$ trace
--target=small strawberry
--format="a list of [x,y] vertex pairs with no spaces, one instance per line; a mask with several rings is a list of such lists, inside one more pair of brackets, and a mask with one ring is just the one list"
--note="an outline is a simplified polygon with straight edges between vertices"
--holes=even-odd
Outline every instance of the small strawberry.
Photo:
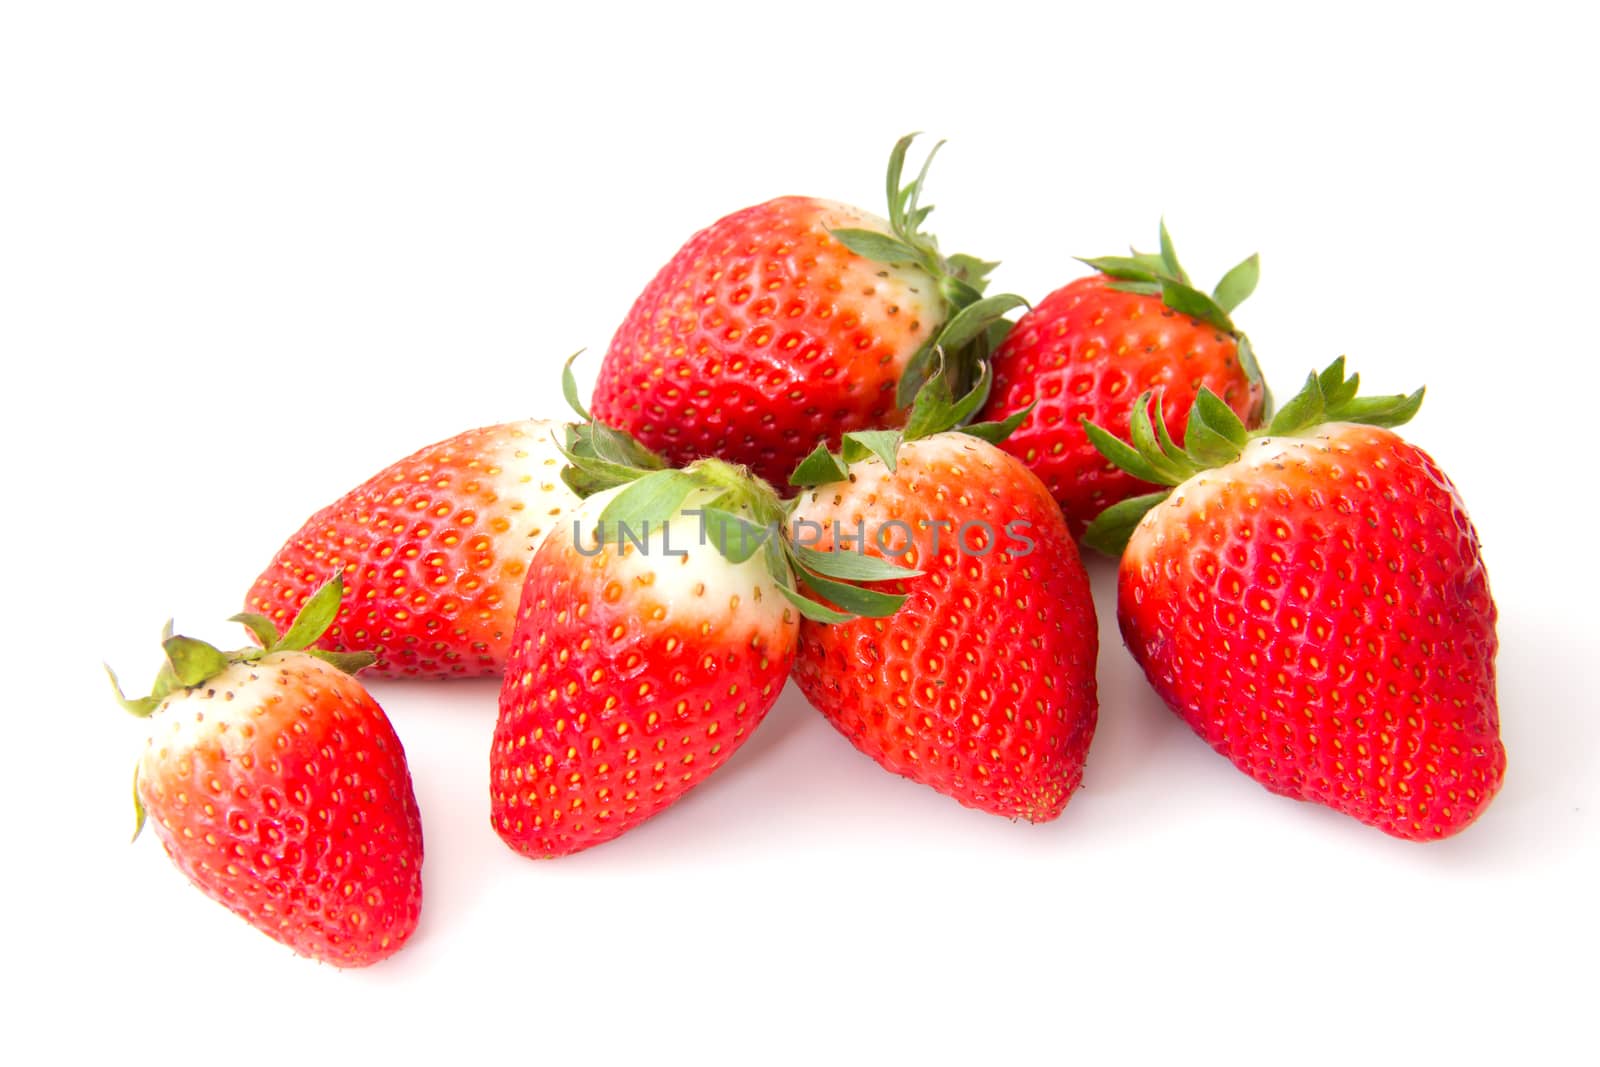
[[246,596],[246,608],[283,626],[330,576],[344,574],[346,598],[321,644],[331,650],[373,652],[374,676],[451,678],[498,674],[504,665],[521,585],[534,551],[578,501],[559,476],[566,462],[560,450],[569,430],[564,424],[527,420],[469,431],[426,448],[384,469],[312,516],[280,549]]
[[1428,455],[1390,430],[1413,416],[1423,396],[1357,398],[1357,378],[1345,379],[1342,357],[1285,406],[1266,430],[1251,434],[1221,398],[1202,390],[1190,414],[1182,450],[1150,415],[1148,395],[1136,405],[1129,446],[1096,427],[1089,432],[1108,457],[1143,481],[1176,487],[1116,505],[1089,528],[1088,543],[1121,555],[1118,619],[1127,645],[1164,701],[1213,747],[1274,793],[1324,804],[1398,837],[1428,841],[1460,832],[1484,810],[1500,786],[1505,764],[1495,693],[1496,613],[1475,533],[1458,493]]
[[135,774],[136,838],[148,818],[173,863],[207,895],[296,952],[341,967],[367,966],[399,951],[415,929],[421,906],[422,829],[403,749],[383,711],[350,674],[371,661],[369,654],[332,653],[310,648],[335,615],[341,590],[337,577],[311,598],[285,635],[260,616],[240,616],[264,647],[225,653],[199,640],[165,633],[166,660],[150,696],[131,701],[116,693],[124,708],[150,721],[150,734]]
[[786,196],[729,215],[697,234],[675,254],[640,295],[610,345],[593,394],[594,415],[679,464],[708,455],[747,465],[759,476],[779,485],[819,441],[837,444],[843,432],[903,424],[904,410],[925,377],[935,343],[970,377],[990,349],[990,325],[1021,298],[980,298],[986,273],[996,265],[961,255],[941,256],[934,238],[920,229],[931,208],[917,204],[928,165],[909,185],[900,183],[910,136],[897,143],[888,165],[889,220],[832,201]]
[[1072,537],[1047,489],[1022,463],[991,443],[1017,424],[972,426],[963,432],[940,432],[963,421],[980,402],[985,381],[956,405],[938,374],[923,390],[904,432],[846,436],[841,457],[818,450],[794,476],[805,485],[794,512],[796,535],[816,537],[818,550],[841,552],[853,541],[862,561],[891,560],[920,571],[888,587],[907,598],[895,615],[830,625],[802,622],[794,679],[807,697],[853,744],[884,767],[983,811],[1038,823],[1058,817],[1079,783],[1098,716],[1095,673],[1098,633],[1088,580]]
[[[683,470],[630,470],[606,445],[611,432],[598,426],[599,449],[573,451],[573,483],[595,493],[551,534],[533,561],[522,596],[490,759],[492,824],[509,846],[530,858],[560,857],[610,840],[664,809],[718,768],[750,735],[777,698],[791,668],[800,616],[823,611],[796,590],[794,582],[829,583],[797,559],[793,547],[777,533],[783,511],[770,486],[721,461],[706,458]],[[882,596],[882,610],[892,611],[899,598]]]
[[1163,222],[1160,253],[1083,260],[1100,272],[1057,289],[1021,318],[993,356],[994,388],[980,417],[998,421],[1031,406],[1034,412],[1001,446],[1021,459],[1043,480],[1061,506],[1075,535],[1105,507],[1151,488],[1105,461],[1079,425],[1083,418],[1105,427],[1126,427],[1135,398],[1144,390],[1160,391],[1163,418],[1171,433],[1179,433],[1190,403],[1202,387],[1217,393],[1248,426],[1258,425],[1266,407],[1266,390],[1246,337],[1232,324],[1230,314],[1256,288],[1259,259],[1252,255],[1228,272],[1210,296],[1190,286]]

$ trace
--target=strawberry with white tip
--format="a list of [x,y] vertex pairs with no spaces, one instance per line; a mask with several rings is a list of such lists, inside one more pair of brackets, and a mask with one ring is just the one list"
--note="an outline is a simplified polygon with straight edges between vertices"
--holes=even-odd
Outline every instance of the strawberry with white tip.
[[969,383],[1005,329],[998,317],[1023,303],[1019,296],[982,296],[987,274],[996,264],[961,254],[945,256],[923,226],[932,207],[919,201],[936,146],[913,181],[901,182],[912,134],[898,141],[888,162],[888,219],[842,204],[809,197],[785,196],[730,214],[689,239],[644,289],[610,343],[591,401],[597,418],[630,434],[675,464],[710,455],[748,466],[760,477],[779,485],[819,441],[837,446],[842,433],[903,424],[912,398],[928,375],[935,349],[943,350],[957,378]]
[[344,576],[345,599],[322,641],[325,649],[374,653],[374,676],[458,678],[500,674],[503,667],[528,562],[547,535],[578,502],[560,476],[566,462],[560,450],[573,431],[564,423],[526,420],[466,431],[393,463],[312,516],[282,546],[245,596],[246,609],[282,627],[333,574]]
[[[492,825],[511,848],[534,859],[562,856],[611,840],[663,810],[721,766],[763,720],[789,676],[802,614],[825,614],[796,588],[832,584],[828,561],[801,560],[782,531],[784,511],[773,489],[741,468],[708,458],[681,470],[651,468],[649,454],[622,434],[592,424],[570,456],[569,481],[589,498],[552,533],[535,557],[522,593],[490,759]],[[882,595],[877,611],[892,612],[900,599]]]
[[351,674],[371,662],[371,654],[329,652],[311,647],[337,612],[341,588],[337,577],[313,596],[284,635],[261,616],[239,616],[263,646],[226,652],[193,638],[164,634],[166,661],[149,696],[131,700],[116,692],[125,709],[148,720],[151,729],[135,773],[136,838],[148,820],[174,864],[208,896],[297,953],[341,967],[361,967],[383,960],[405,945],[416,927],[421,905],[422,830],[403,748],[383,711]]

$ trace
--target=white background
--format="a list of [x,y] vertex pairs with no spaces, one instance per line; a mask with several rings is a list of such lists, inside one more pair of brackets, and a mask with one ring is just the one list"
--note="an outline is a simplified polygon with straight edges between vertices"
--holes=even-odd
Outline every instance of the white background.
[[[213,1063],[343,1054],[362,1064],[500,1053],[528,1063],[835,1060],[1106,1063],[1146,1057],[1315,1062],[1572,1061],[1592,1056],[1597,980],[1597,762],[1591,424],[1597,383],[1593,31],[1568,4],[1228,8],[1220,6],[856,4],[547,10],[517,5],[11,4],[0,18],[0,365],[4,365],[5,847],[5,1044],[37,1052]],[[827,195],[881,211],[882,162],[895,136],[917,128],[950,139],[928,185],[944,247],[1004,259],[996,285],[1037,298],[1081,272],[1071,258],[1150,243],[1164,211],[1193,273],[1206,279],[1259,248],[1265,277],[1240,316],[1280,394],[1341,351],[1381,391],[1430,388],[1409,434],[1452,473],[1479,527],[1501,612],[1501,707],[1510,768],[1503,793],[1477,825],[1453,841],[1420,847],[1265,793],[1205,747],[1151,694],[1115,635],[1109,564],[1092,568],[1102,620],[1102,718],[1082,790],[1053,825],[1009,825],[883,773],[789,691],[756,737],[706,786],[635,834],[575,858],[534,864],[504,848],[488,826],[487,760],[496,685],[374,685],[407,745],[426,831],[425,912],[413,944],[386,965],[348,974],[294,957],[189,889],[149,838],[129,847],[128,779],[142,729],[111,703],[98,663],[109,659],[136,685],[154,672],[161,621],[222,641],[248,583],[301,518],[392,459],[468,427],[560,411],[559,361],[588,345],[587,377],[637,291],[689,233],[732,210],[783,193]]]

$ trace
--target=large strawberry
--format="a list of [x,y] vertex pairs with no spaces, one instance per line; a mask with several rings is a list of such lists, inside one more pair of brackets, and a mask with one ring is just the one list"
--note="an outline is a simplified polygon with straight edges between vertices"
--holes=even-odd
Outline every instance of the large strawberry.
[[[847,436],[840,457],[819,451],[795,475],[805,485],[793,513],[797,540],[815,539],[817,551],[858,555],[862,565],[886,559],[921,571],[885,587],[907,597],[895,615],[827,625],[803,622],[794,678],[806,696],[853,744],[886,768],[983,811],[1039,823],[1059,816],[1079,782],[1098,716],[1095,673],[1098,633],[1088,580],[1069,531],[1045,486],[1021,462],[992,444],[1014,425],[987,424],[950,433],[979,403],[984,383],[954,406],[938,375],[925,388],[904,432]],[[863,591],[847,591],[833,603],[858,609]]]
[[578,501],[559,475],[567,462],[560,451],[570,432],[564,424],[527,420],[468,431],[423,449],[387,467],[312,516],[280,549],[246,596],[246,608],[283,626],[332,575],[343,574],[346,598],[321,643],[328,649],[374,653],[373,675],[451,678],[498,674],[504,666],[520,590],[532,553]]
[[1103,427],[1126,428],[1135,398],[1148,389],[1160,391],[1163,420],[1172,434],[1180,433],[1191,401],[1202,387],[1216,393],[1249,426],[1258,425],[1266,406],[1266,389],[1246,338],[1233,324],[1230,313],[1255,289],[1259,259],[1252,255],[1228,272],[1210,296],[1193,287],[1179,262],[1163,222],[1160,253],[1084,260],[1099,272],[1057,289],[1023,316],[993,356],[994,386],[981,418],[999,421],[1031,406],[1033,412],[1001,446],[1021,459],[1043,480],[1062,507],[1075,534],[1109,505],[1152,488],[1110,464],[1091,444],[1079,423],[1085,418]]
[[750,466],[758,476],[780,485],[819,441],[837,444],[843,432],[903,424],[905,407],[925,377],[935,343],[969,379],[990,348],[989,324],[1021,300],[1012,296],[979,300],[991,264],[961,254],[944,257],[921,227],[931,208],[918,205],[927,165],[914,181],[900,185],[909,136],[897,143],[888,165],[889,218],[885,220],[844,204],[804,197],[782,197],[729,215],[692,237],[647,285],[617,332],[600,370],[591,405],[597,418],[629,433],[676,464],[709,454]]
[[[830,589],[829,560],[803,561],[781,531],[783,511],[770,486],[715,458],[698,461],[685,470],[632,469],[610,446],[616,438],[597,426],[599,448],[573,452],[574,483],[594,493],[541,547],[528,574],[502,691],[490,762],[492,823],[511,848],[534,859],[566,855],[612,839],[662,810],[717,769],[750,735],[777,698],[790,671],[801,614],[825,612],[797,591],[796,582]],[[899,598],[880,596],[880,610],[892,612]]]
[[1163,700],[1216,749],[1274,793],[1322,803],[1404,839],[1427,840],[1449,836],[1471,823],[1496,795],[1505,767],[1495,692],[1496,614],[1474,529],[1455,488],[1427,454],[1388,429],[1409,420],[1423,396],[1359,398],[1356,378],[1345,380],[1342,359],[1308,382],[1263,431],[1251,434],[1221,399],[1204,390],[1195,403],[1181,449],[1150,416],[1148,396],[1135,407],[1130,446],[1097,428],[1090,431],[1107,456],[1142,480],[1174,487],[1115,506],[1089,528],[1088,543],[1121,554],[1118,617],[1128,646]]
[[384,712],[350,673],[372,661],[369,654],[328,653],[311,647],[336,614],[341,588],[337,577],[312,598],[282,637],[264,617],[241,616],[264,647],[226,653],[194,638],[164,634],[165,663],[149,697],[118,701],[151,724],[149,738],[137,767],[134,788],[139,830],[149,821],[176,866],[206,894],[295,952],[345,968],[369,965],[398,951],[414,931],[421,907],[422,829],[404,752]]

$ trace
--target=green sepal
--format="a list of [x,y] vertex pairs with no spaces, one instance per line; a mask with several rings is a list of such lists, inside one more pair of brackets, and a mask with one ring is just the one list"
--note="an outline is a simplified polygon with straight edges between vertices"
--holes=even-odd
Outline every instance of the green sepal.
[[113,687],[117,702],[129,713],[142,718],[151,715],[170,691],[170,686],[163,690],[159,683],[151,694],[143,698],[131,699],[126,697],[115,673],[109,665],[102,665]]
[[902,439],[899,431],[887,430],[859,431],[845,434],[841,441],[840,459],[843,464],[837,473],[840,478],[847,476],[847,466],[873,455],[881,459],[891,473],[895,470],[897,451]]
[[818,594],[852,616],[879,618],[892,616],[901,606],[906,598],[904,594],[890,594],[826,578],[812,572],[802,570],[796,573],[799,581]]
[[[1201,471],[1234,462],[1253,439],[1303,434],[1329,422],[1353,422],[1389,428],[1404,424],[1418,412],[1426,390],[1420,388],[1412,394],[1358,397],[1359,375],[1346,376],[1342,355],[1320,373],[1310,373],[1303,388],[1282,406],[1267,427],[1250,432],[1223,400],[1207,388],[1201,388],[1189,410],[1183,449],[1173,444],[1160,417],[1151,424],[1151,393],[1140,395],[1130,419],[1131,445],[1084,419],[1082,423],[1091,442],[1114,465],[1143,481],[1172,487]],[[1118,503],[1105,510],[1085,531],[1086,545],[1117,555],[1143,514],[1167,494],[1163,492]]]
[[998,294],[991,297],[984,298],[961,309],[946,322],[939,335],[939,345],[947,352],[961,349],[970,344],[984,334],[990,325],[1013,309],[1029,306],[1027,299],[1015,294]]
[[607,502],[598,519],[599,532],[603,541],[607,527],[614,524],[643,535],[651,524],[659,524],[676,514],[692,491],[705,485],[703,480],[690,471],[669,469],[649,472],[635,479]]
[[1249,431],[1231,408],[1207,387],[1202,387],[1190,408],[1184,436],[1184,449],[1195,461],[1206,466],[1218,466],[1231,462],[1238,457],[1249,440]]
[[947,256],[946,265],[954,277],[981,293],[987,284],[989,274],[1000,265],[997,261],[988,261],[972,256],[960,253]]
[[337,617],[344,590],[342,572],[335,572],[307,601],[299,611],[286,632],[269,647],[267,651],[300,651],[310,648],[326,631]]
[[559,473],[563,482],[579,496],[585,498],[599,492],[632,482],[648,472],[665,468],[665,461],[628,434],[595,422],[588,422],[570,428],[566,442],[556,444],[568,462]]
[[1259,254],[1252,254],[1225,273],[1213,290],[1213,300],[1228,316],[1253,293],[1258,283],[1260,268]]
[[248,629],[263,648],[273,647],[279,640],[279,633],[275,625],[266,617],[258,614],[242,612],[230,617],[228,621],[242,624]]
[[[1161,406],[1150,392],[1146,392],[1136,401],[1130,424],[1130,435],[1133,446],[1160,475],[1154,482],[1163,485],[1177,485],[1192,475],[1196,468],[1170,438]],[[1150,409],[1153,403],[1157,410],[1152,421]]]
[[226,669],[230,662],[228,655],[205,641],[178,635],[169,638],[163,643],[163,647],[178,683],[185,688],[195,687]]
[[1110,556],[1120,556],[1137,525],[1150,510],[1168,498],[1172,490],[1164,490],[1126,499],[1107,508],[1088,525],[1082,539],[1087,546]]
[[794,551],[797,561],[803,570],[833,578],[860,581],[884,581],[919,577],[923,572],[892,563],[885,559],[851,551],[826,552],[796,545]]
[[887,264],[912,263],[928,267],[925,255],[909,245],[891,235],[872,230],[853,228],[840,228],[829,231],[831,235],[852,252],[870,260]]
[[962,432],[993,444],[998,445],[1013,433],[1036,407],[1036,403],[1031,403],[1003,420],[970,424],[960,428]]
[[1080,421],[1089,439],[1096,449],[1117,467],[1142,481],[1160,485],[1164,479],[1163,473],[1145,459],[1144,455],[1137,449],[1081,416]]
[[562,378],[562,389],[563,395],[570,408],[585,422],[592,422],[592,417],[582,403],[579,397],[576,380],[572,370],[573,363],[582,355],[584,350],[580,349],[570,356],[563,365]]
[[1181,266],[1177,257],[1174,245],[1163,218],[1159,221],[1159,235],[1160,257],[1166,276],[1176,280],[1188,287],[1189,283],[1188,276]]
[[811,621],[826,624],[837,624],[851,621],[855,616],[848,612],[837,611],[807,597],[788,586],[779,584],[779,590],[800,612],[803,617]]
[[903,441],[913,441],[958,427],[967,421],[985,402],[992,384],[992,373],[987,363],[981,364],[978,381],[959,399],[954,396],[946,365],[941,363],[916,397],[905,427],[901,432]]
[[132,798],[135,814],[135,827],[129,843],[137,841],[145,825],[147,813],[138,789],[140,765],[136,762],[133,776],[132,789]]
[[367,651],[347,652],[312,648],[305,650],[306,654],[330,664],[345,674],[354,675],[376,662],[377,658],[376,654]]
[[825,484],[845,479],[848,473],[847,466],[840,457],[830,452],[825,443],[819,443],[816,449],[804,460],[800,463],[790,475],[789,484],[798,487]]
[[[1080,257],[1080,261],[1115,280],[1109,287],[1117,290],[1145,295],[1159,295],[1166,306],[1177,312],[1208,323],[1233,336],[1243,345],[1244,337],[1231,320],[1231,314],[1254,290],[1259,279],[1259,256],[1251,255],[1228,271],[1209,295],[1195,287],[1179,262],[1170,233],[1162,220],[1159,228],[1160,254],[1134,252],[1129,256]],[[1263,382],[1252,354],[1245,367],[1253,382]]]
[[700,511],[710,542],[727,561],[736,565],[747,561],[771,539],[768,528],[720,507],[709,506]]

